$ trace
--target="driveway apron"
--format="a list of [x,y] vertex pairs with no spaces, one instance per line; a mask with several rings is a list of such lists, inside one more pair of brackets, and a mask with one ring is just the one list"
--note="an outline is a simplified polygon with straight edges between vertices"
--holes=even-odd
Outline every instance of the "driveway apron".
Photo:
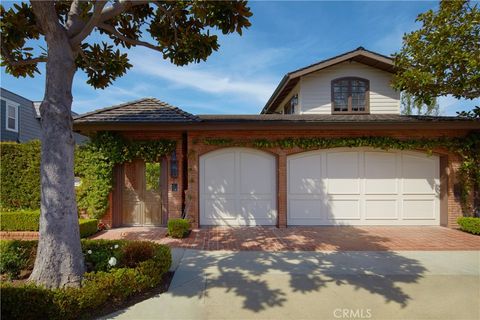
[[320,252],[208,251],[181,249],[174,249],[174,262],[175,275],[167,292],[105,317],[105,319],[326,319],[480,319],[480,251],[344,251]]

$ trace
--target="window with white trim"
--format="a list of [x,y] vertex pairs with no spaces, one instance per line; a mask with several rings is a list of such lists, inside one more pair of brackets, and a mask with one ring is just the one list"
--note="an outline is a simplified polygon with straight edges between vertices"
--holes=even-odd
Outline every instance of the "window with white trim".
[[6,118],[5,116],[6,122],[6,130],[16,132],[18,132],[18,122],[19,124],[18,117],[18,105],[13,104],[7,101],[6,102]]

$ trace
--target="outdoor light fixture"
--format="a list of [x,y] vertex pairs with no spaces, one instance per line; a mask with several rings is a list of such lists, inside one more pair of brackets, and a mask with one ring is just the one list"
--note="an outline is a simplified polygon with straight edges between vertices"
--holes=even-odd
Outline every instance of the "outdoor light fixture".
[[173,178],[177,178],[178,176],[178,163],[176,155],[176,151],[173,151],[171,156],[170,163],[170,176]]

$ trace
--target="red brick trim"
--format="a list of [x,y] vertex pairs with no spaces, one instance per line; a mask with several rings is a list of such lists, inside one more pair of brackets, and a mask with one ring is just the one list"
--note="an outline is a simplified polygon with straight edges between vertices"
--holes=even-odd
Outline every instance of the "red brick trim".
[[0,231],[0,239],[3,240],[38,240],[38,237],[39,233],[35,231]]

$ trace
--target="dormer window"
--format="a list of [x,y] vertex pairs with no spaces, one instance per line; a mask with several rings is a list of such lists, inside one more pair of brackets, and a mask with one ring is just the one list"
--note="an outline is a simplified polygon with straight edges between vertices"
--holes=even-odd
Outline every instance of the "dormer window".
[[284,114],[295,114],[296,112],[296,108],[298,104],[298,96],[296,93],[284,107]]
[[353,77],[346,77],[333,80],[331,86],[332,114],[356,113],[369,113],[369,81],[365,79]]

